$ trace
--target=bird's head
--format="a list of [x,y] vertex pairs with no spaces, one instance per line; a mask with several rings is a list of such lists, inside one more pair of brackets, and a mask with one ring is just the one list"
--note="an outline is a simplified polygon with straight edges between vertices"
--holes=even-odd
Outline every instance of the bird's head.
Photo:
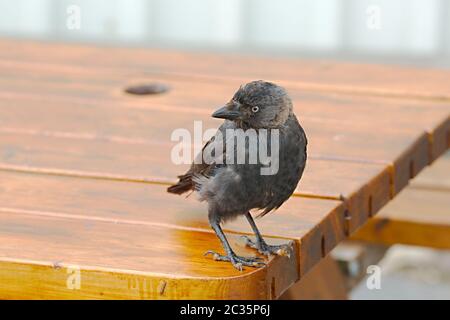
[[292,112],[292,102],[285,89],[275,84],[260,80],[248,83],[240,87],[231,100],[223,107],[214,112],[212,116],[216,118],[220,118],[238,122],[250,128],[276,128],[284,124]]

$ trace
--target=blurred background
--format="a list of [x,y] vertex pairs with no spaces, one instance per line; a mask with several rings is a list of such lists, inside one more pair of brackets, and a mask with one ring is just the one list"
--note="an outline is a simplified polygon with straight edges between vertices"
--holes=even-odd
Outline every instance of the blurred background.
[[446,0],[244,0],[42,0],[0,0],[0,36],[16,37],[63,41],[93,42],[121,45],[172,48],[190,50],[238,52],[265,55],[281,55],[403,64],[450,68],[450,1]]
[[[358,62],[388,63],[437,68],[450,68],[450,1],[444,0],[179,0],[0,0],[0,37],[4,37],[63,42],[77,42],[106,45],[149,47],[194,51],[227,52],[256,55],[328,59]],[[450,299],[450,253],[431,249],[397,246],[393,246],[380,264],[384,270],[383,290],[371,291],[366,288],[364,280],[353,292],[352,299],[378,299],[413,298]]]

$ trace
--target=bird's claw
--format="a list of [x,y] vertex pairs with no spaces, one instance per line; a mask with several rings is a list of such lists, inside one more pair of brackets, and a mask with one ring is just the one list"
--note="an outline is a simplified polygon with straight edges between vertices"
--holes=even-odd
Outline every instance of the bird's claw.
[[259,253],[269,256],[273,255],[284,256],[290,258],[291,252],[291,246],[289,244],[277,245],[268,245],[266,242],[262,241],[256,241],[256,242],[252,240],[247,236],[241,236],[245,241],[245,245],[252,248],[257,249]]
[[204,256],[206,256],[210,254],[212,255],[214,260],[219,261],[226,261],[231,262],[236,269],[240,271],[244,270],[243,269],[243,266],[246,266],[258,268],[266,266],[265,262],[263,262],[261,258],[257,257],[244,257],[238,256],[234,254],[230,255],[221,255],[214,251],[210,250],[206,252],[205,252]]

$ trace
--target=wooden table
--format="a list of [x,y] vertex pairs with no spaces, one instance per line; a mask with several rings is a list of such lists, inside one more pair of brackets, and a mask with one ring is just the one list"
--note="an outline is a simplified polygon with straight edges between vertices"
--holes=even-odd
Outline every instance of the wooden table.
[[[304,275],[340,242],[351,234],[388,202],[421,170],[442,154],[449,146],[450,118],[450,72],[415,70],[395,67],[343,64],[327,62],[171,52],[143,49],[119,49],[42,43],[2,39],[0,46],[0,298],[98,298],[167,299],[190,298],[248,299],[276,298]],[[177,128],[193,129],[194,120],[202,120],[205,128],[217,127],[220,122],[210,117],[211,112],[228,100],[241,83],[260,78],[276,82],[286,87],[294,100],[295,110],[309,137],[309,160],[305,174],[295,195],[277,212],[259,221],[263,234],[273,243],[293,242],[295,254],[290,257],[271,258],[267,267],[239,272],[229,264],[214,262],[202,255],[208,249],[221,250],[219,242],[208,225],[205,204],[165,193],[165,188],[188,166],[176,166],[170,160],[170,133]],[[234,248],[241,254],[255,254],[239,241],[240,234],[252,234],[249,226],[241,219],[225,226]],[[123,92],[131,84],[163,83],[171,89],[163,94],[136,96]]]
[[450,249],[450,151],[447,154],[436,161],[422,172],[412,182],[401,194],[380,211],[378,215],[372,219],[353,235],[353,239],[368,242],[382,244],[387,246],[400,243],[410,245],[431,247],[441,249]]

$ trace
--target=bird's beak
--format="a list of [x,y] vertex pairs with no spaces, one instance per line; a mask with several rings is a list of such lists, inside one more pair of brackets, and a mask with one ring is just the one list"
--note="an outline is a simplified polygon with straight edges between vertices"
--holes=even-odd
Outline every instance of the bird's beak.
[[220,118],[224,119],[233,120],[237,119],[241,114],[237,105],[233,103],[230,103],[222,107],[215,111],[212,115],[212,117],[216,118]]

